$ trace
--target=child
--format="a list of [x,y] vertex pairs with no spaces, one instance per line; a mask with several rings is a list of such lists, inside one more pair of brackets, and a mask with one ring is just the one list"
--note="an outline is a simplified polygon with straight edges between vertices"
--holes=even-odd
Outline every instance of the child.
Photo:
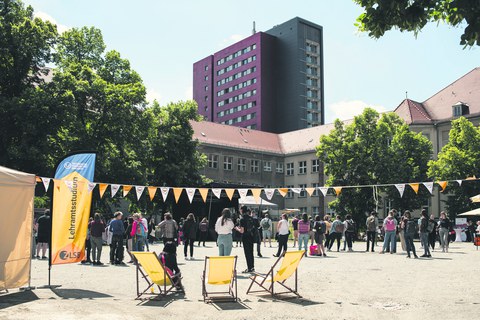
[[183,291],[183,287],[181,283],[181,273],[177,263],[176,250],[176,246],[174,242],[169,241],[165,243],[163,250],[159,255],[160,260],[164,266],[166,271],[170,276],[172,278],[173,284],[177,290]]

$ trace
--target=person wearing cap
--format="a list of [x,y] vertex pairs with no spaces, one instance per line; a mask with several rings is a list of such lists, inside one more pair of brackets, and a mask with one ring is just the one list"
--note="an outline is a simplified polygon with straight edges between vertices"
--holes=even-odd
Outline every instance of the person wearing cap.
[[124,265],[123,259],[124,257],[123,239],[125,231],[125,228],[122,219],[123,215],[121,211],[117,211],[114,215],[114,219],[110,222],[109,226],[109,230],[112,234],[112,239],[110,255],[110,263],[117,265]]

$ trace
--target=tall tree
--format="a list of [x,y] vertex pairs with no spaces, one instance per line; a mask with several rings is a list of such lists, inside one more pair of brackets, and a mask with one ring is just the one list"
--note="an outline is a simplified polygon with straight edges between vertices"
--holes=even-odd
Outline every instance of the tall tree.
[[[463,117],[452,121],[452,127],[449,134],[449,141],[442,149],[439,153],[437,160],[431,160],[428,164],[429,167],[428,174],[437,180],[456,180],[474,176],[480,176],[480,129],[474,126],[470,121]],[[475,180],[470,181],[464,181],[461,186],[447,187],[449,194],[446,202],[450,217],[454,217],[457,214],[473,209],[476,206],[470,202],[469,198],[480,193],[480,184]]]
[[[320,138],[320,143],[317,147],[317,155],[324,163],[325,173],[328,177],[327,184],[333,186],[349,186],[391,184],[425,181],[427,168],[427,163],[432,151],[431,143],[420,134],[410,131],[408,126],[394,113],[387,113],[380,116],[375,110],[367,108],[362,115],[355,117],[353,123],[347,125],[336,119],[334,130]],[[329,205],[339,213],[351,213],[358,218],[375,208],[375,198],[372,187],[364,187],[360,188],[345,188],[337,199]],[[418,196],[412,191],[407,188],[402,198],[396,188],[392,186],[383,189],[396,208],[401,210],[418,208],[429,194],[425,189]]]
[[360,31],[368,32],[369,36],[376,38],[382,37],[386,31],[397,28],[401,31],[408,31],[417,34],[428,22],[442,22],[455,27],[465,26],[463,33],[460,40],[460,45],[469,46],[480,45],[480,1],[474,0],[397,0],[393,1],[389,0],[353,0],[358,4],[364,8],[364,12],[357,18],[357,25]]

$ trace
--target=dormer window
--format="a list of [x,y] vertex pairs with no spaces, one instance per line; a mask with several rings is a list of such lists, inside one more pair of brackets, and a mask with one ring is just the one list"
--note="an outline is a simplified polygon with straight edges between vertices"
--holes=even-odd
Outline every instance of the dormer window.
[[469,114],[469,106],[466,104],[462,102],[457,102],[456,104],[452,106],[452,109],[453,117],[458,117]]

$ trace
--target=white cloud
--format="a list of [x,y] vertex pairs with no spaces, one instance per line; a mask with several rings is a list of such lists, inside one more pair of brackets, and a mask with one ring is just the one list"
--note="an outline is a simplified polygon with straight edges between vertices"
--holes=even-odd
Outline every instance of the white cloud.
[[184,94],[185,100],[192,100],[193,98],[193,86],[188,86],[185,91]]
[[352,101],[342,101],[334,103],[326,107],[326,123],[330,123],[337,119],[344,120],[353,119],[353,117],[362,113],[364,109],[368,107],[374,109],[379,112],[384,112],[388,110],[384,106],[380,106],[370,105],[365,102],[358,100],[354,100]]
[[48,21],[49,21],[57,26],[57,29],[59,33],[62,33],[70,29],[71,28],[65,25],[61,24],[60,24],[51,16],[48,14],[44,12],[39,11],[34,13],[34,17],[37,17],[43,20]]
[[246,36],[239,34],[234,34],[223,40],[218,46],[222,49],[235,43],[246,38]]
[[155,99],[158,103],[161,104],[162,96],[162,95],[153,89],[147,89],[147,91],[146,98],[149,103],[153,103]]

